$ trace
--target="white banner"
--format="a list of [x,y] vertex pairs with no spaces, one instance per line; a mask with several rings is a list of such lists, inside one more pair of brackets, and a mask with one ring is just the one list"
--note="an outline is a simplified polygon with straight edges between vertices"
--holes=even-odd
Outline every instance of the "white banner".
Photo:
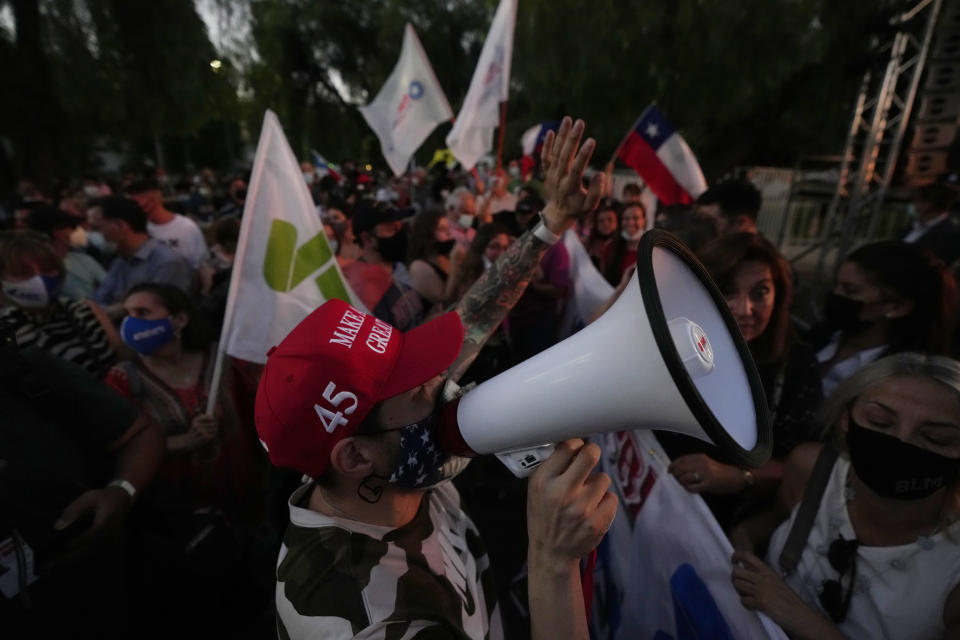
[[667,471],[668,457],[649,430],[608,433],[594,439],[603,449],[601,468],[612,478],[611,490],[618,494],[621,503],[613,525],[599,547],[591,625],[593,638],[608,640],[766,639],[787,640],[787,636],[767,617],[744,608],[731,582],[731,545],[700,496],[686,491]]
[[382,153],[395,175],[399,176],[405,172],[412,156],[437,125],[453,118],[453,113],[413,27],[407,23],[405,30],[400,58],[387,80],[373,101],[359,110],[380,141]]
[[452,129],[446,138],[447,144],[466,171],[472,169],[481,157],[492,150],[494,129],[499,125],[500,103],[508,99],[514,28],[516,18],[517,0],[501,0],[488,33],[463,104]]
[[578,236],[572,228],[564,234],[563,241],[568,253],[570,261],[569,273],[572,285],[573,304],[568,306],[574,308],[581,323],[587,324],[596,309],[610,298],[614,291],[614,287],[610,285],[598,270],[591,260]]
[[247,195],[231,280],[221,340],[221,350],[234,357],[259,363],[266,362],[267,351],[278,343],[307,315],[328,299],[339,298],[360,307],[359,301],[346,283],[328,243],[323,227],[297,161],[274,112],[266,111]]

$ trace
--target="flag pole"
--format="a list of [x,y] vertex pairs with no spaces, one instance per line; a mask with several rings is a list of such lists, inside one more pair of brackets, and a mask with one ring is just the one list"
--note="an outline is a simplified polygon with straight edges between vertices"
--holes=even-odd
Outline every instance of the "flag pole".
[[503,152],[506,122],[507,106],[507,101],[502,101],[501,106],[499,140],[496,169],[498,171],[502,169],[502,156]]
[[415,154],[411,156],[408,168],[408,187],[409,205],[412,207],[415,201],[414,182]]
[[258,145],[253,168],[248,185],[249,190],[247,194],[241,219],[241,227],[233,263],[230,282],[222,327],[205,411],[207,415],[213,415],[220,394],[226,350],[226,343],[229,338],[241,276],[242,267],[247,253],[247,240],[252,222],[252,209],[258,193],[265,162],[263,156],[268,143],[263,132],[267,130],[267,114],[265,114],[263,128]]
[[656,103],[654,102],[648,106],[634,122],[624,135],[620,142],[614,151],[608,163],[608,166],[614,164],[620,150],[632,131],[636,128],[637,124],[642,120],[647,113]]

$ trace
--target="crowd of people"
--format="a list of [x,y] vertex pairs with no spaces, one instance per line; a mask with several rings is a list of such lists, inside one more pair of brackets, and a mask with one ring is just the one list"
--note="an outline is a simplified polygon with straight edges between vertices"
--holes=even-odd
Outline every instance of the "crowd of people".
[[[331,301],[309,316],[261,366],[232,359],[219,389],[209,388],[246,198],[246,178],[203,172],[175,180],[161,170],[131,172],[109,182],[93,176],[54,190],[22,182],[0,210],[1,443],[0,515],[4,619],[39,630],[96,629],[103,635],[225,635],[254,637],[413,637],[436,626],[439,637],[575,637],[583,630],[577,559],[599,541],[615,501],[592,468],[600,453],[596,445],[570,440],[524,485],[493,460],[479,459],[442,477],[408,478],[402,457],[424,455],[410,440],[430,441],[431,418],[443,402],[545,350],[582,326],[568,321],[572,294],[571,256],[558,237],[572,228],[598,272],[620,293],[632,278],[642,235],[655,225],[673,232],[694,251],[720,289],[757,365],[772,417],[773,455],[760,469],[741,468],[713,446],[664,431],[656,434],[671,458],[670,472],[686,490],[702,495],[733,543],[732,580],[746,607],[764,612],[794,637],[939,638],[960,628],[960,478],[960,379],[957,282],[951,269],[960,256],[960,225],[950,216],[956,193],[949,179],[916,190],[913,222],[898,238],[862,245],[845,257],[818,316],[797,324],[794,292],[802,283],[780,251],[756,229],[762,194],[746,180],[727,179],[712,186],[687,208],[646,212],[638,183],[611,194],[602,172],[583,177],[594,143],[581,141],[584,124],[567,121],[545,141],[540,164],[522,176],[518,162],[466,172],[439,164],[398,178],[374,175],[349,162],[338,174],[303,163],[303,176],[346,281],[370,315]],[[364,389],[344,431],[307,432],[290,406],[311,383],[319,394],[330,379]],[[349,321],[381,338],[386,360],[337,351],[322,337]],[[576,518],[560,507],[579,500],[583,508]],[[429,352],[413,357],[409,344]]]

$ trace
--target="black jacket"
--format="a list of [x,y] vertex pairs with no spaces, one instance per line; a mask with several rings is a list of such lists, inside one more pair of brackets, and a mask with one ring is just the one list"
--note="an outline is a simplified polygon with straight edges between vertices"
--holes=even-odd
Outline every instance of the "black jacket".
[[[929,229],[913,243],[922,248],[927,249],[943,261],[946,265],[950,266],[960,258],[960,225],[951,216],[929,228]],[[902,241],[912,230],[912,226],[902,230],[898,237]]]

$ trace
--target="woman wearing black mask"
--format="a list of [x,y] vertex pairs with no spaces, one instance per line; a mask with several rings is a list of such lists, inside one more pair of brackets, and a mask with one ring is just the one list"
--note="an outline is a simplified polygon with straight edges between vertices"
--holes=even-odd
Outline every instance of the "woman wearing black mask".
[[[766,613],[794,638],[857,638],[909,640],[952,638],[960,631],[960,432],[960,363],[944,357],[904,353],[883,359],[863,369],[841,384],[823,408],[824,423],[834,426],[834,445],[807,444],[797,447],[789,458],[776,507],[734,528],[733,583],[746,607]],[[768,565],[752,553],[776,527],[766,552]],[[824,450],[840,451],[839,455],[821,455]]]
[[440,209],[420,213],[414,222],[408,254],[408,268],[413,289],[418,293],[423,300],[425,310],[433,307],[435,311],[440,311],[453,302],[457,291],[457,275],[466,251],[456,246],[456,242],[450,233],[449,220]]
[[957,286],[953,276],[938,260],[914,245],[893,241],[864,245],[850,254],[839,269],[835,288],[828,296],[825,307],[825,326],[811,334],[808,341],[816,346],[825,395],[829,395],[839,383],[867,364],[887,354],[905,351],[917,351],[932,354],[948,354],[957,314]]

